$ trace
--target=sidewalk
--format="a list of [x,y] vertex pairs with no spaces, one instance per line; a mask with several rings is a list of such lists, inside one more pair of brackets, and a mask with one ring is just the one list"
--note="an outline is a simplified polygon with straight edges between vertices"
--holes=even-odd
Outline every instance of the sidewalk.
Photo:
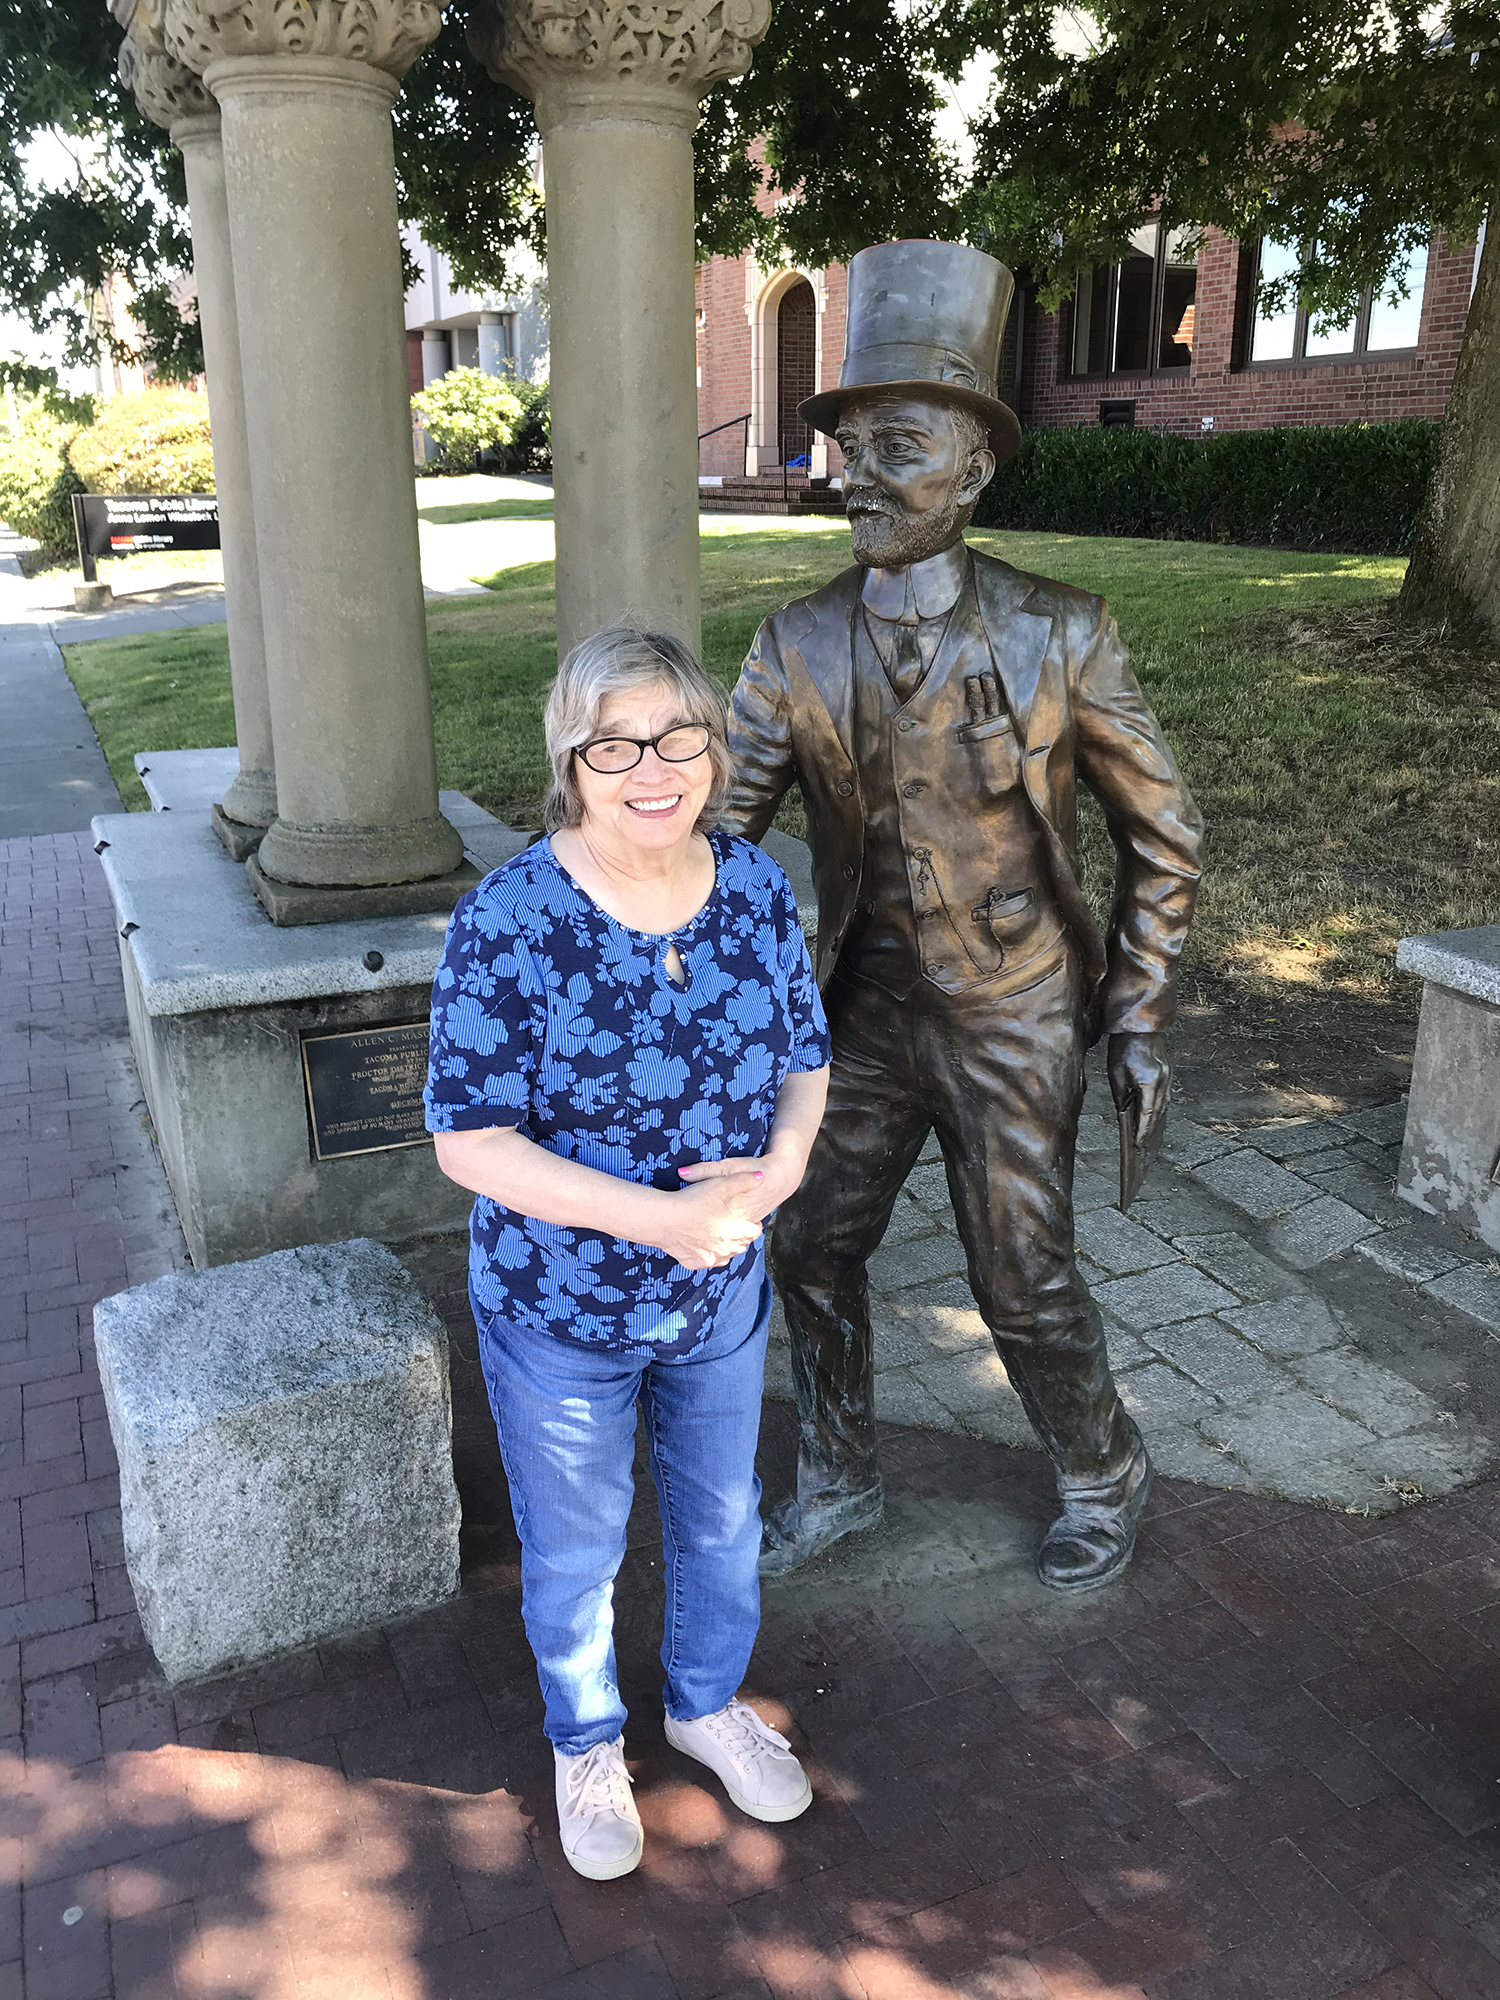
[[[70,834],[0,845],[0,1111],[12,1140],[0,1165],[0,1286],[0,1771],[0,1993],[7,2000],[135,2000],[228,1993],[255,2000],[823,2000],[1481,2000],[1500,1994],[1500,1494],[1493,1483],[1377,1517],[1160,1479],[1134,1567],[1111,1589],[1076,1603],[1041,1591],[1029,1563],[1050,1499],[1040,1454],[938,1429],[884,1425],[887,1522],[768,1592],[750,1689],[810,1762],[817,1799],[805,1819],[780,1829],[746,1822],[662,1738],[659,1713],[660,1541],[646,1479],[618,1592],[620,1663],[648,1855],[639,1874],[613,1886],[581,1883],[558,1853],[536,1683],[520,1625],[514,1537],[477,1397],[455,1245],[428,1245],[412,1264],[449,1314],[466,1518],[464,1594],[429,1616],[332,1643],[212,1685],[169,1692],[144,1646],[121,1558],[117,1484],[89,1335],[94,1300],[182,1261],[182,1246],[129,1059],[111,908],[86,838]],[[762,1477],[782,1488],[796,1447],[791,1411],[767,1404]]]

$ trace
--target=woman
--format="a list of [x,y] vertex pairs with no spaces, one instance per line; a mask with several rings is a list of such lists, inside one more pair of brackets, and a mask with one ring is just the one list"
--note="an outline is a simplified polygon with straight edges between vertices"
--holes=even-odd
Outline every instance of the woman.
[[738,1806],[759,1820],[790,1820],[811,1802],[810,1786],[785,1741],[736,1697],[758,1626],[759,1484],[753,1472],[770,1301],[761,1225],[800,1182],[826,1099],[830,1042],[787,880],[759,847],[710,830],[731,781],[723,699],[688,651],[667,636],[612,627],[572,650],[546,705],[546,737],[554,775],[544,838],[491,875],[456,907],[434,988],[427,1120],[444,1174],[474,1191],[469,1288],[522,1550],[523,1613],[544,1696],[564,1853],[579,1874],[609,1880],[637,1866],[643,1839],[626,1769],[612,1638],[612,1584],[626,1547],[637,1399],[643,1408],[662,1520],[667,1590],[663,1654],[667,1739],[716,1773]]

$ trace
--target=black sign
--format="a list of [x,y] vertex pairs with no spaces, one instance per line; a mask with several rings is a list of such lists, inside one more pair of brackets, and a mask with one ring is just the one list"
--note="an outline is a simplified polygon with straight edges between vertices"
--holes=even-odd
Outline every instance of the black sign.
[[424,1021],[304,1037],[301,1044],[313,1157],[319,1162],[428,1143],[422,1098],[428,1059],[428,1022]]
[[81,564],[86,581],[95,581],[94,565],[97,558],[152,551],[217,549],[221,546],[217,497],[213,494],[159,495],[125,495],[74,495],[73,508]]

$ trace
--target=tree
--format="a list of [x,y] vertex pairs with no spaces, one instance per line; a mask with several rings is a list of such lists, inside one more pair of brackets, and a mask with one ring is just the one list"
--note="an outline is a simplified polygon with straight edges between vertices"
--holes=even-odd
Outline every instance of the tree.
[[1496,204],[1440,454],[1403,595],[1409,608],[1500,631],[1500,117],[1500,4],[1495,0],[1459,0],[1437,34],[1428,0],[1097,0],[1085,51],[1071,54],[1054,39],[1054,8],[1021,0],[938,0],[929,22],[933,58],[951,74],[977,54],[997,59],[997,92],[976,128],[974,175],[959,204],[968,236],[1030,272],[1048,303],[1067,295],[1082,267],[1121,256],[1130,233],[1158,207],[1183,225],[1215,225],[1241,240],[1263,236],[1306,246],[1303,267],[1280,287],[1327,318],[1344,318],[1366,285],[1385,286],[1411,250],[1439,228],[1471,242],[1487,209]]
[[[749,75],[716,88],[707,102],[697,150],[700,253],[757,248],[811,262],[837,258],[889,233],[927,234],[958,226],[950,194],[955,166],[933,139],[940,90],[924,64],[920,17],[901,0],[782,0]],[[0,120],[8,148],[0,160],[0,304],[41,328],[62,327],[72,359],[95,359],[102,342],[88,303],[113,271],[129,277],[145,337],[139,355],[162,373],[186,374],[202,365],[195,324],[182,321],[169,295],[191,258],[181,164],[165,133],[141,117],[115,74],[121,34],[100,0],[60,7],[52,0],[0,0]],[[439,35],[406,77],[393,114],[400,213],[450,259],[457,283],[472,290],[507,289],[521,245],[543,248],[545,218],[532,170],[538,142],[530,103],[491,81],[466,46],[471,0],[450,0]],[[76,162],[71,186],[53,191],[31,185],[23,155],[39,134],[62,133]],[[755,198],[761,177],[747,150],[760,137],[778,216],[762,217]]]
[[[133,290],[132,314],[143,329],[147,352],[161,374],[183,376],[202,368],[196,321],[183,319],[171,297],[173,280],[191,265],[181,160],[162,132],[142,116],[115,76],[120,32],[102,4],[56,6],[45,0],[0,0],[0,124],[6,139],[0,158],[0,303],[39,330],[63,330],[69,360],[93,360],[109,343],[90,307],[113,273],[125,275]],[[44,135],[72,164],[66,185],[52,185],[37,175],[27,150]]]

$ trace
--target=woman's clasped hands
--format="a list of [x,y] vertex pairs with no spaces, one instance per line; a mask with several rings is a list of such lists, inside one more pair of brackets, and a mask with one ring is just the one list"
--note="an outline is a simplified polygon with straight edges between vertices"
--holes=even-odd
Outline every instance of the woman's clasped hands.
[[661,1247],[689,1270],[722,1267],[761,1237],[763,1221],[800,1182],[803,1161],[779,1161],[774,1142],[769,1152],[755,1157],[703,1162],[677,1170],[685,1186],[672,1200],[670,1224],[661,1234]]

